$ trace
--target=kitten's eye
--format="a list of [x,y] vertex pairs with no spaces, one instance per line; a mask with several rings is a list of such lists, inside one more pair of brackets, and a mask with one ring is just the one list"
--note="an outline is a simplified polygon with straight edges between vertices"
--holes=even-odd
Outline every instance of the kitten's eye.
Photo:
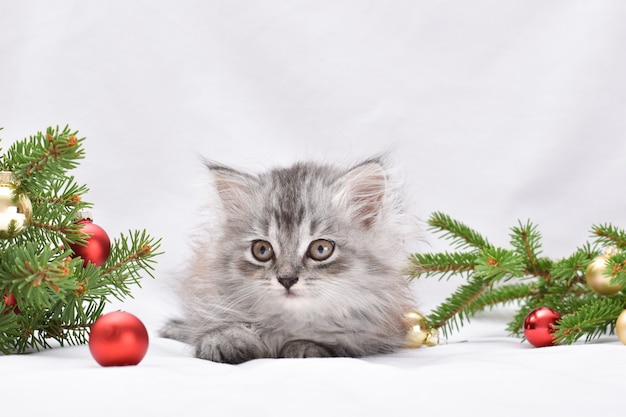
[[270,243],[266,241],[262,240],[257,240],[252,243],[251,250],[253,257],[257,260],[261,262],[266,262],[272,259],[274,255],[274,251]]
[[312,242],[309,246],[308,251],[308,255],[314,260],[319,261],[323,261],[329,258],[332,254],[335,246],[334,242],[327,240],[323,239],[319,239]]

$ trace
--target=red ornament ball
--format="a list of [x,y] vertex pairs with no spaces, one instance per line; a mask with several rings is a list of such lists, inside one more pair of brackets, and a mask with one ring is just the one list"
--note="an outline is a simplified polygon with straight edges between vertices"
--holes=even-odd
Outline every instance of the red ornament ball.
[[556,324],[561,317],[557,312],[547,307],[539,307],[530,312],[526,317],[524,321],[523,328],[524,335],[531,344],[536,347],[542,347],[554,345],[555,341],[553,335],[555,331],[552,325]]
[[94,359],[102,366],[116,366],[137,365],[144,357],[147,351],[149,342],[148,333],[143,323],[135,316],[129,313],[121,311],[117,311],[102,315],[95,321],[91,327],[89,339],[89,349]]
[[71,244],[70,246],[76,256],[80,256],[84,261],[85,267],[89,261],[96,266],[101,266],[109,257],[111,249],[111,244],[109,236],[103,228],[92,222],[91,218],[86,218],[79,221],[78,224],[83,225],[82,232],[89,235],[86,246],[82,246],[78,244]]
[[[8,295],[4,295],[4,298],[5,306],[9,307],[13,307],[13,312],[16,314],[20,314],[20,310],[18,306],[17,307],[17,302],[15,296],[11,293]],[[4,314],[8,314],[9,312],[8,310],[4,312]]]

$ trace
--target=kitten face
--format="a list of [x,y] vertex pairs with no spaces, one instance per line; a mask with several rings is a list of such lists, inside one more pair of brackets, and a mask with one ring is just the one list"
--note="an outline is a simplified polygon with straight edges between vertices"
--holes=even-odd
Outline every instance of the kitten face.
[[[296,172],[285,172],[275,178],[267,179],[271,185],[257,189],[252,193],[253,201],[248,214],[249,218],[245,229],[254,232],[242,234],[238,252],[230,255],[240,260],[233,263],[233,275],[243,277],[242,286],[254,286],[259,296],[255,301],[256,307],[277,312],[281,310],[310,309],[315,302],[323,305],[333,294],[333,283],[341,279],[341,275],[349,266],[350,262],[344,255],[347,237],[341,230],[341,219],[332,214],[334,210],[332,199],[315,192],[321,186],[315,178],[298,178]],[[301,195],[318,195],[318,200],[293,198],[296,191]],[[298,179],[300,188],[295,189],[288,186],[294,175]]]
[[379,238],[380,231],[373,225],[382,215],[382,199],[386,187],[385,178],[378,165],[364,168],[352,178],[349,174],[329,168],[301,164],[287,169],[276,170],[259,177],[245,177],[229,172],[217,179],[224,201],[226,233],[222,237],[222,261],[229,276],[230,290],[237,290],[238,300],[246,310],[277,314],[305,312],[309,314],[325,313],[330,309],[349,310],[352,306],[352,297],[360,305],[362,292],[375,285],[384,286],[384,280],[377,280],[377,271],[387,273],[393,268],[386,264],[384,257],[388,245]]

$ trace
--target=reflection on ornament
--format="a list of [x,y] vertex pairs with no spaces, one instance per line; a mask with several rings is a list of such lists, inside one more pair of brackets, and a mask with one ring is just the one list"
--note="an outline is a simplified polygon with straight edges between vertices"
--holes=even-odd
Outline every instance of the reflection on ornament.
[[24,194],[18,191],[19,183],[11,171],[0,171],[0,238],[11,238],[16,236],[26,229],[30,224],[32,217],[32,206],[28,197]]
[[425,342],[428,335],[427,333],[419,328],[419,326],[415,326],[407,332],[407,335],[405,345],[408,348],[418,348],[422,346]]
[[410,348],[419,348],[423,345],[430,346],[434,346],[438,344],[439,340],[439,334],[437,329],[429,328],[427,320],[422,314],[416,311],[409,311],[404,315],[404,320],[407,327],[407,333],[405,343],[405,347]]
[[598,256],[590,263],[586,269],[585,277],[588,286],[596,293],[602,295],[611,295],[615,294],[621,290],[622,286],[618,284],[611,284],[612,277],[604,274],[607,269],[607,261],[610,256],[610,252],[605,252],[605,254]]
[[555,331],[554,326],[561,317],[557,312],[547,307],[540,307],[531,311],[525,318],[523,326],[523,333],[527,340],[535,347],[544,347],[554,345],[555,341],[553,335]]
[[626,310],[625,310],[620,313],[620,314],[616,320],[615,330],[618,337],[621,342],[626,345]]

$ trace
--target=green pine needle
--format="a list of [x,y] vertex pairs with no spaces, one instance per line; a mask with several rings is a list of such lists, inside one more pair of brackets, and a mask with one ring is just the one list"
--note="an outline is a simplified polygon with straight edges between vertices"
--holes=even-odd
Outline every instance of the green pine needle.
[[428,222],[434,232],[441,233],[444,239],[448,240],[452,240],[453,245],[458,249],[468,249],[481,250],[491,246],[487,240],[477,232],[464,224],[453,219],[449,216],[440,212],[434,212],[431,216]]
[[621,229],[609,224],[605,224],[601,225],[596,225],[592,227],[592,233],[595,237],[598,242],[603,245],[608,247],[615,246],[619,249],[626,250],[626,232]]
[[417,278],[423,276],[427,277],[436,275],[443,279],[452,275],[471,271],[475,269],[477,253],[449,253],[437,253],[436,254],[428,253],[423,254],[419,253],[412,254],[410,258],[412,265],[407,273],[411,279]]
[[[534,308],[549,307],[560,313],[562,319],[557,323],[555,336],[560,343],[569,344],[583,338],[588,341],[601,335],[614,333],[616,317],[626,308],[626,231],[609,224],[592,227],[594,242],[586,242],[568,257],[556,260],[542,256],[541,235],[535,225],[528,221],[511,228],[511,249],[491,246],[482,235],[460,222],[442,213],[435,212],[428,221],[435,233],[441,234],[444,239],[451,240],[457,251],[453,252],[414,254],[410,255],[411,265],[407,273],[410,279],[435,276],[449,278],[459,275],[466,281],[430,313],[428,318],[432,326],[441,330],[444,336],[464,325],[479,312],[501,306],[513,304],[519,306],[507,326],[507,330],[513,335],[522,336],[524,319]],[[603,252],[597,247],[603,247],[610,250],[604,273],[612,284],[619,284],[625,289],[611,296],[596,295],[587,285],[585,275],[587,266]]]
[[477,278],[458,287],[454,293],[447,298],[443,304],[433,310],[428,317],[428,321],[433,328],[440,329],[445,338],[455,329],[458,330],[467,322],[477,313],[468,307],[491,285],[485,280]]
[[613,334],[615,329],[615,319],[624,309],[624,300],[620,298],[602,297],[591,296],[586,303],[574,312],[562,316],[558,323],[554,326],[555,330],[554,336],[557,341],[564,344],[570,344],[584,337],[586,342],[604,334]]
[[86,343],[90,326],[100,315],[112,297],[122,300],[132,295],[132,286],[139,286],[142,275],[152,276],[160,245],[160,239],[154,239],[145,231],[132,231],[112,241],[110,256],[104,265],[97,267],[91,262],[85,263],[70,250],[71,244],[85,244],[87,240],[76,220],[80,210],[92,207],[82,198],[89,188],[76,182],[74,177],[68,174],[84,156],[82,145],[84,140],[67,127],[61,130],[57,127],[13,144],[2,158],[2,169],[11,171],[20,181],[18,191],[27,195],[32,202],[32,225],[16,236],[0,239],[0,352],[6,354],[19,353],[59,346]]
[[542,274],[539,256],[541,253],[541,235],[538,231],[536,226],[529,221],[525,225],[520,221],[518,226],[511,229],[511,243],[519,255],[523,257],[526,268],[530,273]]

